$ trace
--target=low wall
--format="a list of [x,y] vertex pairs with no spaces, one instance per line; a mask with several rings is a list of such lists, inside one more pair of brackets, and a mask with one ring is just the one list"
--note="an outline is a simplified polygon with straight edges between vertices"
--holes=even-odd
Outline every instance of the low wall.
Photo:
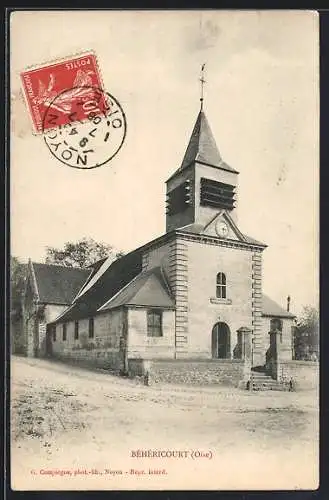
[[149,370],[149,362],[141,358],[138,358],[134,359],[128,359],[128,375],[132,377],[139,376],[137,377],[143,376],[147,375],[146,374]]
[[319,362],[305,361],[294,360],[290,361],[280,362],[280,380],[283,381],[292,380],[293,385],[296,390],[308,390],[317,388],[319,385]]
[[118,350],[110,349],[98,349],[96,348],[91,350],[85,349],[69,350],[53,353],[52,358],[58,359],[72,363],[72,362],[82,366],[88,366],[106,369],[116,372],[120,372],[124,367],[123,360],[121,354]]
[[128,364],[129,372],[130,376],[144,376],[148,374],[148,383],[153,385],[159,383],[168,383],[190,385],[215,385],[242,386],[247,383],[250,373],[246,373],[245,364],[242,360],[156,360],[151,361],[140,359],[129,359]]

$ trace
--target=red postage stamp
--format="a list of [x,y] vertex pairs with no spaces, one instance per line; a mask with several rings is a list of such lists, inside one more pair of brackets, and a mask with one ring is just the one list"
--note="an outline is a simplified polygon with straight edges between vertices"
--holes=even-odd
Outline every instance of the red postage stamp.
[[103,91],[95,54],[91,52],[59,62],[50,63],[23,71],[21,77],[25,96],[32,120],[35,132],[43,132],[49,129],[70,123],[83,122],[91,111],[95,115],[104,113],[108,105]]

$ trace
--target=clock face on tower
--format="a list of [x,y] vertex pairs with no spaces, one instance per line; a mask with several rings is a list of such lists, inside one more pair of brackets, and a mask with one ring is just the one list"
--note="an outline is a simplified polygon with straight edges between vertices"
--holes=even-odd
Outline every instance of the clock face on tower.
[[219,237],[227,237],[229,232],[228,227],[226,223],[220,220],[220,221],[217,222],[216,227],[216,232]]

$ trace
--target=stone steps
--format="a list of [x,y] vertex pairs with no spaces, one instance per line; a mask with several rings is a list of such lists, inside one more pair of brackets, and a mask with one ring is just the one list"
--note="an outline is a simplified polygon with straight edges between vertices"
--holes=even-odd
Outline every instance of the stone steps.
[[260,381],[252,381],[252,390],[255,391],[270,391],[268,390],[277,391],[285,391],[289,390],[289,387],[287,387],[279,382],[272,379],[272,381],[258,382]]
[[279,381],[274,379],[264,371],[257,370],[257,371],[251,370],[251,378],[250,382],[251,386],[249,389],[257,391],[266,391],[270,390],[275,391],[286,391],[290,389],[287,385],[282,383]]

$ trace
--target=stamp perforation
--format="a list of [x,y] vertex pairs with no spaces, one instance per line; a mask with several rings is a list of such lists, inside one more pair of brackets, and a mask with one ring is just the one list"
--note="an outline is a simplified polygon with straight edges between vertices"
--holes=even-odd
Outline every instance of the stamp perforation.
[[93,58],[93,65],[96,75],[96,79],[98,83],[97,87],[104,89],[104,84],[97,56],[93,49],[83,51],[64,57],[56,58],[49,61],[38,64],[34,64],[27,67],[19,72],[19,76],[21,83],[21,94],[30,113],[30,117],[32,122],[32,134],[38,136],[43,134],[43,129],[39,130],[34,118],[30,100],[27,91],[24,80],[25,75],[31,75],[36,72],[42,70],[55,68],[62,64],[69,63],[89,56]]

